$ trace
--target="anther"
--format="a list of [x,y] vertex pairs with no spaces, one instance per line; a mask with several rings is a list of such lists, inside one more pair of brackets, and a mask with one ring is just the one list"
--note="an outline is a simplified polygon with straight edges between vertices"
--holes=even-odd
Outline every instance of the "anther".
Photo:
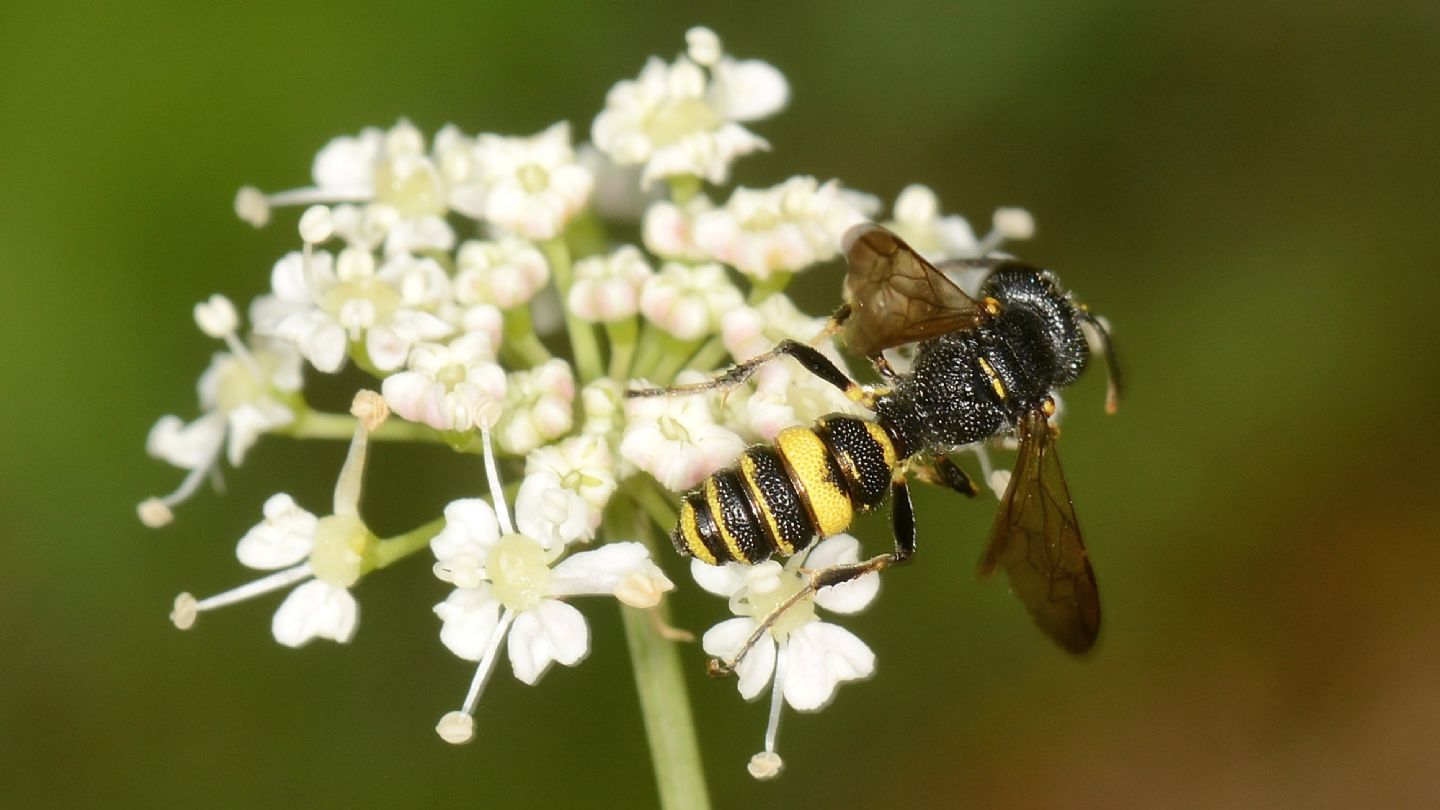
[[141,502],[137,508],[138,517],[144,525],[150,528],[159,528],[169,524],[174,519],[173,510],[158,498],[151,497]]
[[245,186],[238,190],[234,202],[234,211],[239,218],[257,228],[262,228],[267,224],[270,216],[270,204],[263,192],[253,186]]
[[768,780],[776,777],[783,769],[784,764],[782,758],[776,753],[772,751],[763,751],[752,756],[746,767],[751,776],[758,780]]
[[474,718],[462,711],[457,710],[446,713],[436,725],[436,732],[445,742],[456,745],[468,743],[473,739],[475,725]]
[[658,605],[663,595],[669,588],[663,587],[660,580],[637,571],[626,575],[613,591],[613,595],[624,604],[638,608],[650,608]]
[[372,432],[380,426],[389,416],[389,409],[382,396],[377,392],[365,389],[358,392],[352,402],[351,413],[354,417],[360,420],[367,432]]
[[180,594],[175,598],[173,608],[169,618],[176,627],[181,630],[188,630],[193,626],[199,614],[198,602],[192,594],[185,592]]

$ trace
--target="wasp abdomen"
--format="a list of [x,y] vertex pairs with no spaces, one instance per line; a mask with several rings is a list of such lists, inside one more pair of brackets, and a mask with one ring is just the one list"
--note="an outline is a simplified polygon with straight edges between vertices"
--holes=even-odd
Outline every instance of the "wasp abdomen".
[[813,428],[792,427],[780,432],[773,447],[758,446],[747,449],[735,467],[720,471],[683,499],[678,522],[670,537],[677,551],[712,565],[730,561],[757,563],[775,554],[787,556],[805,548],[817,537],[827,537],[848,529],[855,511],[871,508],[885,496],[898,459],[894,444],[880,425],[850,416],[832,415],[820,419]]

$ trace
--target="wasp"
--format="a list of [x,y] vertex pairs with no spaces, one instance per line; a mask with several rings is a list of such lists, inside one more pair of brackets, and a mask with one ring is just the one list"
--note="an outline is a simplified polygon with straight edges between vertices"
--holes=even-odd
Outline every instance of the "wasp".
[[[883,381],[871,387],[852,379],[812,345],[790,339],[706,382],[667,388],[631,389],[629,396],[672,395],[731,389],[772,359],[788,355],[871,412],[870,419],[834,413],[809,426],[780,431],[773,444],[748,447],[734,465],[716,473],[683,497],[671,540],[678,552],[713,565],[731,561],[757,563],[775,555],[788,556],[849,527],[856,512],[873,509],[890,495],[894,551],[862,561],[812,570],[806,588],[776,609],[730,662],[712,662],[712,672],[727,672],[787,608],[817,590],[907,561],[916,551],[915,520],[907,481],[911,476],[974,497],[978,488],[947,455],[966,445],[1014,434],[1019,453],[977,569],[982,579],[1001,569],[1039,627],[1067,650],[1078,655],[1092,648],[1101,622],[1098,589],[1057,453],[1052,392],[1079,379],[1091,357],[1087,328],[1105,354],[1109,375],[1107,412],[1115,411],[1120,382],[1106,325],[1064,291],[1051,273],[1010,259],[986,258],[931,264],[896,235],[876,224],[861,224],[844,235],[847,302],[833,315],[822,338],[840,331],[850,351],[871,360]],[[985,272],[977,301],[952,282],[941,269]],[[897,373],[883,352],[913,344],[913,362],[907,371]]]

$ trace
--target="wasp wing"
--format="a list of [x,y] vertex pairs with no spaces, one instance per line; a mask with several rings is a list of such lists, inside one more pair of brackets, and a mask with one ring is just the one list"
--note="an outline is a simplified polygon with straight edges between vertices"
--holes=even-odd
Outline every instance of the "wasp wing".
[[845,235],[843,246],[849,266],[846,285],[851,312],[844,325],[847,344],[853,352],[863,356],[875,356],[885,349],[912,342],[928,340],[958,329],[973,327],[985,316],[981,306],[897,236],[881,226],[868,223],[852,227]]
[[982,578],[992,575],[998,565],[1005,568],[1012,591],[1022,600],[1041,629],[1069,651],[1080,655],[1092,647],[1099,629],[1100,613],[1097,585],[1079,529],[1072,500],[1066,484],[1048,421],[1041,410],[1027,412],[1019,424],[1020,446],[1017,461],[993,525],[978,571]]

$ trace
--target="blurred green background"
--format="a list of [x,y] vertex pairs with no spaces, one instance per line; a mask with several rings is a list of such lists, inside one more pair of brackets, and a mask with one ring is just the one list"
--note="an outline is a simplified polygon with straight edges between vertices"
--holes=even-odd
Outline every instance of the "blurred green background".
[[[0,7],[0,343],[6,389],[0,415],[0,805],[21,806],[651,806],[656,799],[616,611],[602,601],[583,606],[595,634],[590,660],[527,689],[502,670],[485,694],[475,743],[456,749],[437,740],[432,725],[461,699],[471,668],[441,648],[430,605],[444,595],[421,558],[362,583],[363,627],[353,645],[282,649],[267,632],[276,598],[210,615],[186,635],[165,620],[175,592],[210,593],[242,580],[232,546],[277,488],[324,504],[344,448],[263,441],[221,496],[205,492],[158,533],[137,524],[134,503],[177,483],[177,472],[144,456],[144,435],[161,413],[194,414],[194,382],[214,348],[193,327],[190,306],[216,290],[245,302],[267,286],[270,263],[292,244],[291,215],[258,233],[230,213],[235,188],[302,185],[313,153],[330,137],[409,116],[427,132],[452,121],[468,132],[530,133],[564,117],[585,134],[609,87],[655,54],[673,57],[689,24],[710,24],[734,53],[772,61],[792,82],[791,108],[757,127],[774,152],[740,162],[739,180],[757,186],[807,172],[892,198],[906,183],[924,181],[983,230],[995,205],[1026,205],[1040,229],[1021,255],[1051,267],[1114,325],[1132,386],[1119,416],[1104,417],[1100,374],[1070,393],[1062,451],[1101,582],[1107,620],[1097,655],[1077,663],[1042,638],[1000,584],[976,585],[971,574],[994,504],[920,493],[921,557],[886,580],[880,601],[850,625],[878,652],[878,673],[817,715],[787,714],[779,746],[790,767],[777,783],[754,784],[743,765],[760,746],[766,706],[739,701],[732,683],[706,680],[697,648],[684,651],[712,794],[718,807],[1197,807],[1432,806],[1440,792],[1440,559],[1435,431],[1440,84],[1440,5],[1354,2],[1310,3],[754,4],[739,6],[414,2],[402,5],[7,3]],[[382,534],[416,524],[478,481],[473,464],[434,449],[381,448],[367,484],[367,511]],[[681,624],[701,630],[722,616],[721,603],[690,587],[674,600]],[[833,305],[838,270],[805,278],[800,294],[815,313]],[[889,543],[874,526],[867,547]]]

